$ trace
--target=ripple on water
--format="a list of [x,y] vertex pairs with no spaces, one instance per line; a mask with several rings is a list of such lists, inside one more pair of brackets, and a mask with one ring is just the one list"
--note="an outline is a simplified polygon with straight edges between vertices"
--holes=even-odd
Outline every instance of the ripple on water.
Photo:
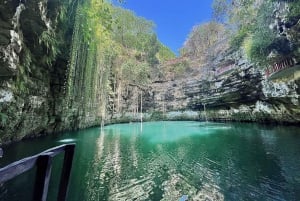
[[119,185],[123,187],[121,187],[117,189],[113,189],[110,193],[109,200],[120,201],[130,200],[128,198],[131,200],[147,200],[149,197],[155,184],[152,177],[146,177],[146,178],[138,179],[125,180]]

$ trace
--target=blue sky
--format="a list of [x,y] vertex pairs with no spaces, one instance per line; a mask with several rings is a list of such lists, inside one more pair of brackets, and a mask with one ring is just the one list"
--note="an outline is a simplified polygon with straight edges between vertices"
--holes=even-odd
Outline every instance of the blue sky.
[[186,38],[190,32],[193,26],[200,23],[206,22],[210,20],[212,11],[211,6],[213,0],[186,0],[182,1],[170,0],[125,0],[125,3],[122,4],[123,7],[134,11],[137,15],[153,21],[156,25],[156,32],[160,41],[167,46],[176,53],[178,53],[178,51],[182,46]]

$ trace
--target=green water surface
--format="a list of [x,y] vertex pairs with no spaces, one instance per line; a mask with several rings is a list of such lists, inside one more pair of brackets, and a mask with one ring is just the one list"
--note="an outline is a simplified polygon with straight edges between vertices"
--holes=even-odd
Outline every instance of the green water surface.
[[[179,200],[184,194],[191,200],[252,200],[267,201],[300,200],[300,127],[292,126],[265,126],[254,124],[187,122],[148,122],[142,124],[138,123],[111,125],[104,127],[104,129],[94,128],[31,140],[27,140],[4,148],[4,157],[0,159],[0,167],[18,159],[38,153],[48,148],[70,142],[76,143],[76,150],[69,190],[68,201],[121,200],[157,200],[174,201]],[[9,201],[31,200],[32,189],[35,174],[34,170],[4,184],[0,184],[0,200]],[[55,200],[62,157],[57,157],[54,162],[50,184],[48,200]]]

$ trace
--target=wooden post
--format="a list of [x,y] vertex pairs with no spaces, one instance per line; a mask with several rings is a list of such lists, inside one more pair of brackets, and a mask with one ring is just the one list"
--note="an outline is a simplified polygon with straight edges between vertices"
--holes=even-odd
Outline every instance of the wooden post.
[[74,153],[75,148],[75,144],[69,144],[67,145],[63,145],[53,148],[47,150],[39,154],[17,161],[2,168],[0,168],[0,184],[7,181],[31,169],[36,166],[37,168],[35,180],[35,184],[33,198],[34,201],[46,201],[51,173],[52,163],[52,158],[61,152],[65,151],[63,168],[62,169],[59,190],[57,201],[65,201],[67,193],[68,186],[71,170]]
[[66,145],[65,150],[64,160],[63,164],[63,168],[61,174],[59,189],[57,200],[58,201],[65,201],[66,199],[68,187],[71,170],[74,153],[75,148],[75,144],[68,144],[70,145]]
[[36,201],[46,201],[47,197],[48,189],[51,173],[52,162],[51,151],[50,153],[46,153],[42,155],[39,156],[37,160],[37,169],[35,183],[34,193],[33,200]]

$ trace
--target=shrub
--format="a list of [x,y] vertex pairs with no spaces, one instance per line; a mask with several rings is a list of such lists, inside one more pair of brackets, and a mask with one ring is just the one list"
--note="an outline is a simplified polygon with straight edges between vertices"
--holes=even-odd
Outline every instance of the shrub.
[[8,118],[8,117],[5,113],[1,113],[0,111],[0,125],[4,126],[7,122]]
[[234,49],[239,49],[242,45],[244,41],[247,37],[249,30],[248,30],[244,28],[243,28],[239,30],[238,31],[231,39],[230,42],[230,46]]
[[155,121],[159,120],[163,120],[164,119],[164,115],[163,112],[159,111],[153,111],[150,117],[150,119]]
[[243,43],[243,47],[245,51],[247,56],[251,61],[262,64],[266,64],[268,61],[267,57],[270,53],[272,50],[272,46],[274,42],[276,37],[275,33],[273,33],[273,31],[269,29],[263,29],[256,31],[253,35],[246,38]]

